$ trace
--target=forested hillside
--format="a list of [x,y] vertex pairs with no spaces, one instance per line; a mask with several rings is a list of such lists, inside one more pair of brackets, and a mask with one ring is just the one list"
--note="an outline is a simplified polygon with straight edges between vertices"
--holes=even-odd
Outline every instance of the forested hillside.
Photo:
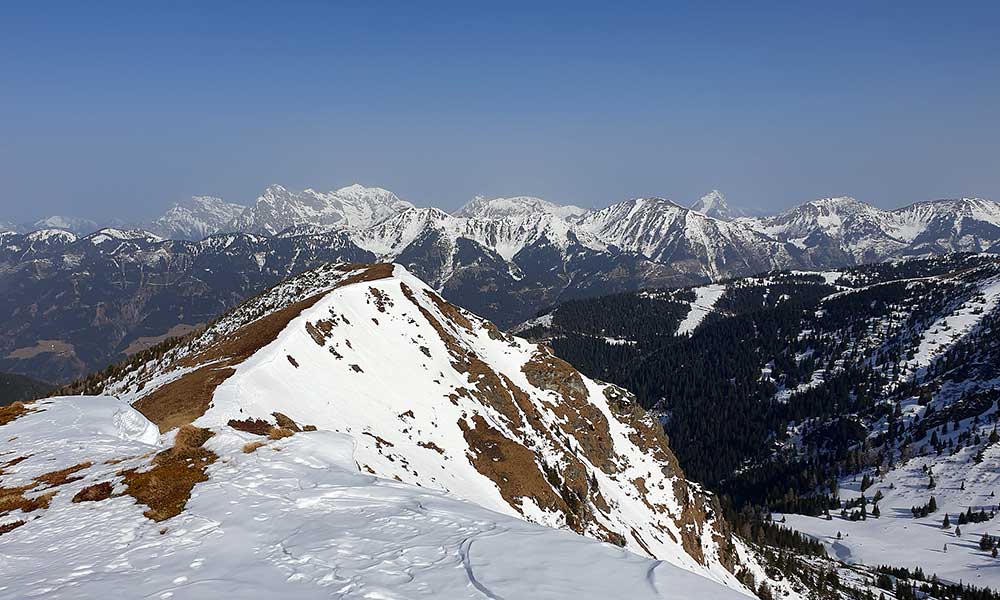
[[[702,288],[674,291],[646,291],[568,303],[520,328],[520,334],[549,343],[557,353],[589,375],[633,389],[645,406],[658,412],[682,465],[692,477],[729,497],[734,508],[755,505],[777,510],[817,513],[840,505],[834,496],[836,479],[878,465],[888,466],[917,451],[916,445],[935,425],[974,416],[993,419],[1000,365],[997,300],[1000,295],[1000,261],[996,256],[956,254],[938,258],[892,262],[827,273],[780,272],[728,282],[715,295]],[[972,435],[953,439],[950,444],[968,445],[976,440]]]

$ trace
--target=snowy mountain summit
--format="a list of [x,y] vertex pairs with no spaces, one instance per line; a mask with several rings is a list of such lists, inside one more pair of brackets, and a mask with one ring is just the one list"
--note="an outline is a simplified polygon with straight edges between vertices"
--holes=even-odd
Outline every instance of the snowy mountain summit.
[[716,189],[703,196],[690,207],[693,211],[698,212],[710,217],[725,221],[729,221],[738,217],[748,216],[743,210],[730,207],[724,194]]
[[382,188],[361,186],[356,184],[330,192],[322,192],[311,189],[296,192],[279,185],[269,186],[252,206],[248,208],[232,221],[227,228],[236,231],[274,235],[291,226],[307,224],[347,229],[368,227],[397,213],[413,207],[410,203],[399,199],[395,194]]
[[199,240],[219,231],[236,218],[246,209],[243,205],[227,202],[220,198],[209,196],[196,196],[176,203],[162,215],[150,223],[147,229],[165,238],[172,239]]
[[454,213],[458,217],[493,218],[503,218],[520,217],[543,214],[555,216],[566,219],[572,219],[585,215],[590,210],[572,205],[561,205],[535,197],[523,196],[491,199],[478,196]]
[[[242,597],[266,597],[281,593],[297,597],[599,598],[627,589],[635,598],[739,598],[745,590],[732,573],[739,552],[713,498],[685,479],[659,427],[625,390],[586,378],[547,349],[503,333],[489,323],[453,305],[398,265],[330,265],[297,276],[229,312],[205,331],[169,347],[152,349],[85,386],[99,396],[56,398],[0,411],[0,431],[9,442],[0,460],[0,486],[17,497],[0,508],[0,555],[11,557],[0,593],[21,596],[43,583],[48,597],[90,597],[116,590],[126,595],[177,593],[183,597],[206,597],[224,590]],[[74,579],[83,567],[103,573],[100,578]],[[45,549],[59,545],[59,561]]]

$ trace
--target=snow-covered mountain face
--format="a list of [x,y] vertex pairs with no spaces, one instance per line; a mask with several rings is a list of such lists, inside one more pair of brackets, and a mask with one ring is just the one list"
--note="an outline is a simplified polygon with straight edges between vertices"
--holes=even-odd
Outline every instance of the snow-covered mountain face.
[[745,226],[794,245],[817,266],[838,266],[878,261],[897,256],[915,256],[957,251],[982,251],[995,244],[1000,234],[1000,204],[991,200],[977,199],[944,200],[921,202],[896,210],[886,211],[849,197],[838,197],[812,201],[772,217],[738,220]]
[[567,219],[577,218],[591,211],[587,209],[572,205],[560,205],[535,197],[522,196],[506,198],[487,198],[478,196],[455,212],[455,216],[464,217],[491,218],[515,218],[541,214],[551,215]]
[[61,229],[79,235],[88,234],[98,229],[99,225],[93,220],[82,218],[55,215],[34,222],[29,225],[25,225],[20,228],[21,231],[27,232],[45,229]]
[[393,193],[381,188],[353,185],[330,192],[321,192],[309,189],[299,192],[291,191],[280,185],[273,185],[268,187],[255,203],[230,222],[226,229],[234,231],[273,235],[293,226],[309,224],[344,229],[351,229],[368,227],[399,212],[413,207],[413,205],[396,197]]
[[586,215],[578,224],[579,228],[606,244],[622,250],[639,254],[657,263],[672,265],[674,269],[705,280],[711,280],[776,268],[785,268],[799,264],[794,249],[752,229],[710,217],[667,200],[658,198],[643,198],[617,204]]
[[246,210],[245,206],[224,201],[220,198],[208,196],[196,196],[176,203],[162,215],[149,223],[145,228],[163,238],[183,240],[199,240],[219,232]]
[[[546,349],[501,332],[494,325],[446,302],[432,289],[397,265],[331,265],[294,277],[226,314],[208,329],[177,344],[140,353],[128,364],[81,383],[80,391],[118,397],[142,415],[121,408],[105,427],[130,432],[131,439],[154,443],[178,428],[188,437],[192,426],[215,434],[206,454],[197,451],[202,472],[194,481],[237,480],[231,470],[242,464],[238,449],[249,443],[270,462],[276,449],[289,452],[288,463],[315,469],[326,468],[329,456],[347,454],[337,468],[395,480],[531,523],[570,530],[670,564],[740,590],[732,571],[737,549],[713,499],[685,478],[658,425],[625,390],[586,378]],[[154,490],[140,490],[145,479],[129,472],[149,462],[147,453],[127,451],[129,463],[92,471],[94,482],[101,478],[148,506],[147,516],[158,520],[183,513],[184,501],[161,505]],[[45,534],[45,515],[12,531],[15,540]],[[280,518],[298,518],[296,509],[315,505],[289,501]],[[248,486],[271,491],[268,480],[251,473]],[[55,403],[41,407],[38,424],[48,423],[44,414],[63,409]],[[279,440],[301,436],[310,446],[298,447]],[[104,454],[85,459],[91,464],[108,464]],[[129,498],[111,500],[114,507],[131,506]],[[154,466],[169,464],[170,455],[151,460]],[[337,439],[335,446],[323,450],[322,441]],[[331,491],[330,503],[345,498]],[[86,447],[63,439],[62,445]],[[60,509],[73,510],[68,501]]]
[[690,207],[693,210],[713,218],[724,221],[730,221],[735,218],[749,216],[746,212],[741,209],[731,207],[728,203],[724,194],[716,189],[703,196]]

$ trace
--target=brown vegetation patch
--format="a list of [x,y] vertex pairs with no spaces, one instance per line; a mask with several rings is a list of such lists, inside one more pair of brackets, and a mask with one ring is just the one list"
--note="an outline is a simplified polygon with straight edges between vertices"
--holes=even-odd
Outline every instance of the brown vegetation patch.
[[394,444],[386,440],[375,434],[366,431],[362,434],[372,437],[376,442],[376,446],[379,451],[384,447],[394,447]]
[[280,427],[272,427],[268,433],[268,438],[271,440],[277,440],[293,436],[295,432],[291,429]]
[[495,483],[505,501],[514,508],[521,510],[521,499],[525,497],[531,498],[542,510],[556,510],[565,513],[567,508],[562,498],[555,494],[536,464],[534,453],[520,444],[506,437],[499,431],[491,426],[479,415],[474,415],[473,420],[473,427],[469,427],[463,419],[457,422],[462,431],[471,453],[470,461],[477,471]]
[[374,287],[369,287],[369,291],[372,297],[374,297],[376,307],[379,312],[385,313],[387,306],[392,307],[393,303],[390,297],[380,290]]
[[0,464],[0,474],[4,474],[3,473],[5,469],[16,465],[23,461],[28,459],[31,455],[27,455],[16,457],[8,460]]
[[63,340],[38,340],[34,346],[18,348],[9,353],[5,358],[21,360],[30,359],[42,354],[50,353],[62,356],[71,356],[75,355],[75,349],[73,345]]
[[302,431],[297,424],[292,419],[280,412],[275,412],[271,415],[275,417],[278,427],[288,429],[294,432]]
[[232,419],[228,422],[228,426],[234,429],[245,432],[257,435],[266,436],[272,427],[270,423],[260,419],[249,419],[239,420]]
[[243,453],[252,453],[261,447],[266,445],[266,443],[261,441],[255,441],[244,444],[242,448]]
[[432,450],[437,452],[442,455],[444,455],[445,451],[433,442],[425,442],[421,441],[417,443],[418,446]]
[[25,521],[19,520],[0,525],[0,535],[7,533],[25,524]]
[[33,484],[11,488],[6,488],[0,487],[0,516],[4,515],[17,510],[25,512],[30,512],[40,509],[47,509],[52,498],[56,495],[56,491],[50,491],[46,493],[35,497],[29,498],[24,495],[24,493],[34,488],[37,484]]
[[92,466],[92,462],[86,462],[71,466],[61,470],[48,473],[35,477],[34,480],[42,484],[52,487],[59,486],[64,484],[82,479],[82,477],[72,477],[73,474]]
[[216,454],[204,448],[203,444],[214,434],[210,431],[185,424],[178,432],[173,447],[156,454],[152,461],[152,468],[146,471],[138,472],[133,469],[122,473],[127,487],[126,493],[132,496],[140,503],[150,507],[143,515],[155,521],[162,521],[177,515],[183,510],[195,485],[208,479],[206,471],[208,466],[218,458]]
[[38,409],[30,406],[31,402],[16,401],[6,406],[0,406],[0,426],[5,425],[26,414],[38,410]]
[[111,497],[113,486],[110,482],[103,482],[88,486],[80,490],[72,499],[73,504],[74,503],[100,501],[105,500]]
[[334,321],[327,319],[321,319],[314,324],[308,320],[305,324],[306,331],[317,345],[324,346],[326,342],[332,335],[332,330],[335,325]]

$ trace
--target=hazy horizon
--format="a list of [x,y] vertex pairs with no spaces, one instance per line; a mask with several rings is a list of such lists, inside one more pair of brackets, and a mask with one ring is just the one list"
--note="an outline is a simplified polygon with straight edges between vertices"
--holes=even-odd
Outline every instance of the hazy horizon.
[[773,212],[819,197],[849,195],[886,209],[940,197],[1000,197],[1000,40],[993,30],[1000,13],[996,3],[871,5],[761,7],[734,3],[689,6],[556,4],[499,6],[382,4],[377,7],[303,2],[279,5],[252,2],[147,6],[119,3],[8,6],[0,26],[0,126],[4,132],[0,152],[0,221],[26,222],[53,215],[136,222],[157,215],[178,199],[208,194],[247,205],[270,183],[327,190],[358,182],[391,190],[415,204],[454,210],[475,196],[530,195],[591,208],[639,196],[663,196],[686,206],[711,189],[723,190],[733,205]]

